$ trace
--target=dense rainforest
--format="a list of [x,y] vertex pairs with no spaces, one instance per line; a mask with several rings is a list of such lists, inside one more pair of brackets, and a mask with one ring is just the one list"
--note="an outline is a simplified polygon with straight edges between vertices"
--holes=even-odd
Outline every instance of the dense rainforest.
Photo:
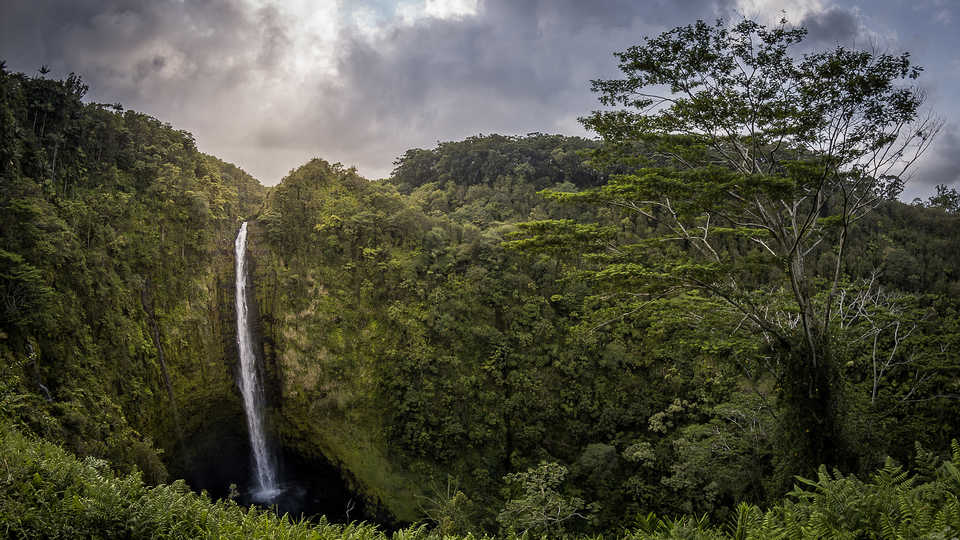
[[[960,197],[943,185],[928,201],[899,202],[896,190],[871,193],[871,210],[845,221],[846,198],[825,196],[814,213],[823,239],[810,242],[799,287],[797,266],[754,226],[710,225],[698,211],[729,217],[714,205],[742,185],[711,168],[719,157],[702,138],[658,133],[628,140],[632,119],[598,113],[585,121],[602,136],[597,140],[543,134],[478,136],[403,153],[390,177],[372,181],[341,165],[315,158],[269,189],[238,168],[198,151],[192,135],[120,106],[83,102],[86,88],[78,76],[56,80],[0,70],[0,528],[9,536],[404,538],[545,536],[651,538],[949,538],[960,532],[960,414]],[[284,515],[242,505],[251,463],[238,387],[233,242],[242,221],[248,221],[256,327],[266,389],[266,427],[288,482],[309,483],[324,501]],[[805,314],[827,309],[829,333],[818,334],[829,380],[793,370],[814,348],[801,340]],[[744,190],[786,199],[792,189],[758,174]],[[598,89],[615,100],[632,89],[601,81]],[[725,179],[722,194],[703,181],[702,170]],[[696,205],[645,204],[663,194]],[[647,48],[624,62],[643,70]],[[811,379],[828,388],[798,392]],[[690,172],[677,164],[710,161]],[[791,161],[784,170],[809,174]]]
[[0,86],[2,109],[0,264],[1,344],[5,413],[41,436],[61,442],[73,452],[107,459],[122,471],[138,468],[151,483],[166,480],[170,469],[181,477],[191,457],[185,434],[219,429],[217,415],[241,414],[232,397],[232,342],[228,337],[233,323],[229,243],[235,234],[237,216],[256,210],[265,188],[239,168],[199,152],[191,136],[149,117],[120,107],[81,102],[87,87],[75,76],[59,81],[2,71]]

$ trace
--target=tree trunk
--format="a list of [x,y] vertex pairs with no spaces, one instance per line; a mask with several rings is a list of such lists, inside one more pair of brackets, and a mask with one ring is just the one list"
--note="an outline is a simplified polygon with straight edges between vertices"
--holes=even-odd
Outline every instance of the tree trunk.
[[798,343],[788,354],[782,382],[782,409],[777,466],[777,479],[781,489],[788,489],[794,483],[793,475],[811,476],[821,464],[842,469],[849,468],[849,454],[845,449],[839,407],[843,388],[838,384],[828,338],[819,335],[815,342],[817,346],[816,363],[807,343]]

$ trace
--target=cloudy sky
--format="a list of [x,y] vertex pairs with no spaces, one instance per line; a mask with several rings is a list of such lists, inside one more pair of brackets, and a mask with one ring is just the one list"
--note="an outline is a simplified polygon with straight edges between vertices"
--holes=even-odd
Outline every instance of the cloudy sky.
[[909,50],[925,71],[919,82],[929,91],[929,103],[947,123],[943,133],[918,168],[904,198],[930,194],[933,184],[960,184],[960,122],[957,118],[960,73],[960,1],[945,0],[417,0],[1,0],[0,5],[0,56],[10,69],[30,73],[47,64],[58,77],[76,71],[90,84],[90,100],[124,104],[194,133],[200,149],[237,164],[268,185],[278,182],[288,171],[314,156],[355,166],[368,178],[388,176],[394,159],[407,149],[482,133],[524,134],[535,131],[587,136],[576,120],[597,106],[588,81],[617,75],[613,53],[671,27],[703,19],[751,17],[770,22],[785,13],[790,21],[807,25],[812,46],[877,45],[892,51]]

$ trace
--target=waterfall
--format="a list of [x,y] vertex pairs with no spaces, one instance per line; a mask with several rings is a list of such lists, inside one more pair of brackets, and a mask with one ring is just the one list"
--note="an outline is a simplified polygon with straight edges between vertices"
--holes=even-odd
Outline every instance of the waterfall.
[[253,458],[254,472],[253,480],[254,486],[252,497],[256,501],[269,502],[280,493],[274,463],[267,444],[264,428],[263,413],[265,398],[262,384],[260,380],[248,313],[248,299],[245,258],[246,250],[247,222],[243,222],[235,242],[237,335],[240,361],[240,371],[239,386],[243,399]]

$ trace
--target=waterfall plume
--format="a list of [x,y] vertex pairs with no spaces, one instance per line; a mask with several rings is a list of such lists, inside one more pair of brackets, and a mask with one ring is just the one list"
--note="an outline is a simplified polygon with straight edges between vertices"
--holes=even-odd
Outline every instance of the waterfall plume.
[[253,460],[253,486],[252,499],[261,502],[271,502],[281,491],[278,485],[275,464],[267,442],[263,418],[265,399],[254,347],[248,312],[248,298],[247,275],[245,260],[247,231],[247,222],[243,222],[235,242],[237,335],[240,363],[240,375],[238,383],[243,399]]

